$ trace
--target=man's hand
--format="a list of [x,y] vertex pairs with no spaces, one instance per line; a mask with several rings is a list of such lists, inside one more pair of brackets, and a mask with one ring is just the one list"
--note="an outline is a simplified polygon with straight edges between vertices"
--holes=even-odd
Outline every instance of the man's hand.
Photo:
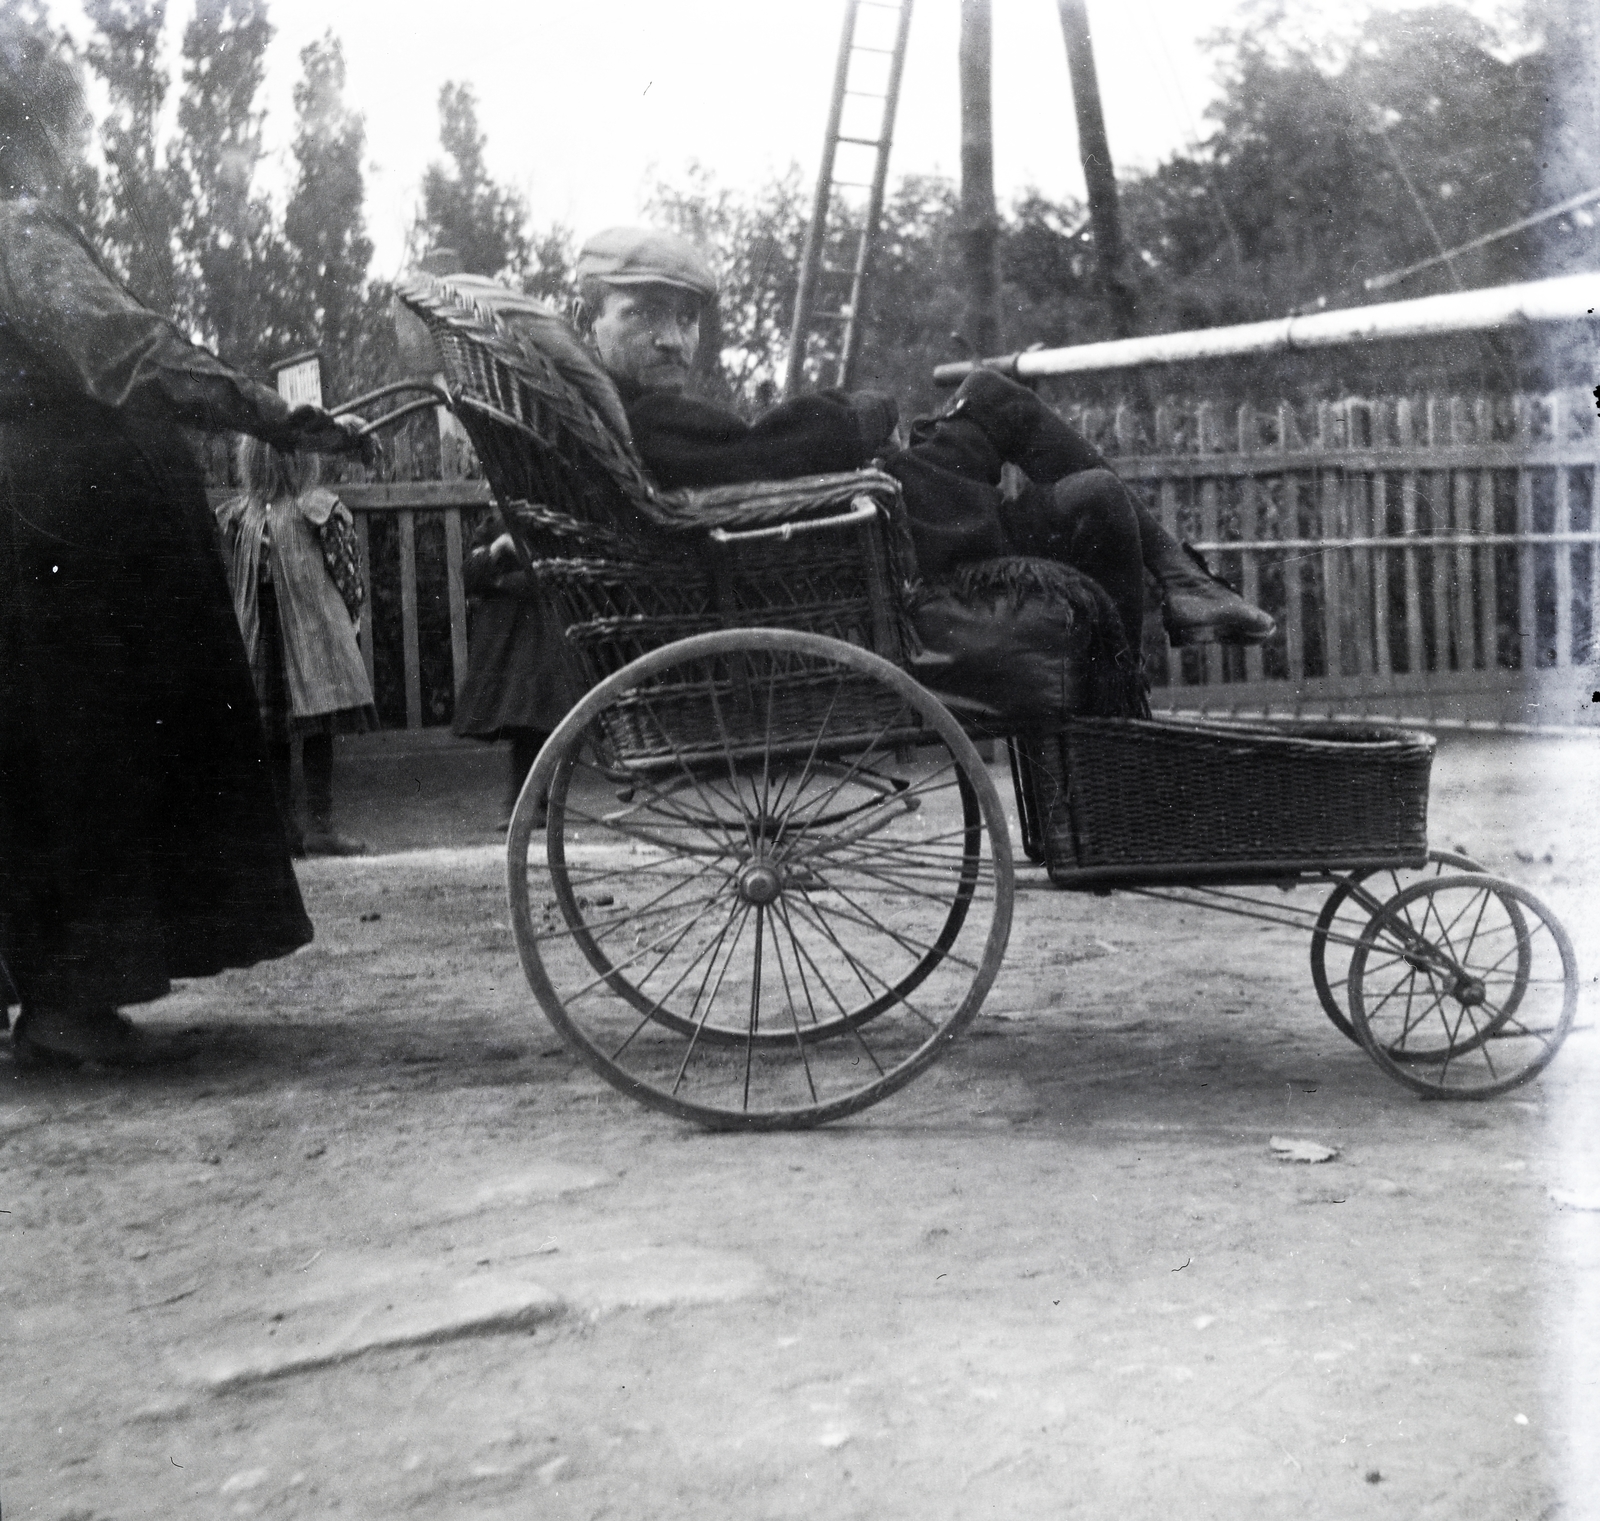
[[488,553],[492,562],[509,561],[515,563],[517,559],[515,543],[509,533],[502,533],[488,545]]

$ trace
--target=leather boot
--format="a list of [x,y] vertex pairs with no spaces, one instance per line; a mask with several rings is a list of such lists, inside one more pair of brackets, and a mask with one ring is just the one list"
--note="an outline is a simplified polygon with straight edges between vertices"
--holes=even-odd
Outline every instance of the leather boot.
[[1145,562],[1161,585],[1163,623],[1171,646],[1180,647],[1209,643],[1258,644],[1273,636],[1276,621],[1263,610],[1247,602],[1211,571],[1202,555],[1187,543],[1175,543],[1146,552]]

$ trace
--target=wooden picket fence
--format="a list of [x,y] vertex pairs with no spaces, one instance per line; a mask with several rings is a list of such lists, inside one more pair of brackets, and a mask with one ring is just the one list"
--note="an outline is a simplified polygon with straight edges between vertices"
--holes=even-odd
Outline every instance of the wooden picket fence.
[[1140,414],[1130,407],[1068,410],[1066,415],[1098,445],[1173,531],[1205,552],[1216,570],[1278,619],[1278,634],[1262,648],[1169,652],[1154,621],[1145,640],[1159,707],[1220,713],[1388,714],[1437,723],[1567,725],[1600,721],[1600,652],[1594,615],[1600,599],[1600,433],[1591,392],[1566,390],[1543,395],[1350,398],[1305,409],[1201,404]]
[[[1240,714],[1273,713],[1400,716],[1436,724],[1585,725],[1600,722],[1600,653],[1594,612],[1600,605],[1600,431],[1589,391],[1541,395],[1349,399],[1305,409],[1195,404],[1142,414],[1129,407],[1067,410],[1174,533],[1199,547],[1225,577],[1279,620],[1276,636],[1261,648],[1169,651],[1154,616],[1145,630],[1156,707]],[[482,480],[452,478],[338,486],[354,514],[371,585],[375,541],[382,540],[381,586],[399,586],[363,623],[362,651],[387,712],[413,729],[446,721],[466,670],[468,614],[461,576],[464,544],[491,501]]]

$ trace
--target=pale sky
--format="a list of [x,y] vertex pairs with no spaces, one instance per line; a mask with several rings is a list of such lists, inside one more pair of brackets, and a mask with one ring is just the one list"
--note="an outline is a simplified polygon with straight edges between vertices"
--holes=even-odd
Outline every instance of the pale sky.
[[[331,28],[344,43],[349,100],[366,115],[369,151],[367,216],[377,276],[398,272],[424,169],[439,153],[436,96],[445,80],[469,81],[477,92],[491,173],[525,193],[536,227],[561,220],[582,235],[610,223],[636,220],[656,178],[679,179],[690,160],[699,159],[725,186],[748,187],[798,161],[809,184],[817,171],[844,0],[340,0],[268,0],[277,33],[269,57],[267,143],[282,171],[293,124],[291,96],[301,47]],[[1213,65],[1199,40],[1236,19],[1238,0],[1088,0],[1112,155],[1119,169],[1151,165],[1203,133]],[[1083,194],[1062,36],[1054,0],[993,0],[996,182],[1002,203],[1031,186],[1053,197]],[[957,0],[916,0],[891,172],[958,172]],[[193,0],[171,0],[167,27],[173,49],[193,8]],[[81,27],[70,0],[54,0],[61,19]]]

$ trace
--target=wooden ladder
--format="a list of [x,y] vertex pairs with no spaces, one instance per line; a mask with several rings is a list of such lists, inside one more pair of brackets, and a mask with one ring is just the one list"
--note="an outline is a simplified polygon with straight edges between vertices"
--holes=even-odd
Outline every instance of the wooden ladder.
[[[785,397],[797,395],[804,386],[807,354],[812,337],[836,333],[830,357],[837,361],[833,384],[844,389],[851,385],[863,335],[866,301],[883,204],[893,130],[914,0],[847,0],[815,198],[804,244],[784,385]],[[849,197],[866,191],[865,206]],[[824,262],[830,252],[840,261]]]

